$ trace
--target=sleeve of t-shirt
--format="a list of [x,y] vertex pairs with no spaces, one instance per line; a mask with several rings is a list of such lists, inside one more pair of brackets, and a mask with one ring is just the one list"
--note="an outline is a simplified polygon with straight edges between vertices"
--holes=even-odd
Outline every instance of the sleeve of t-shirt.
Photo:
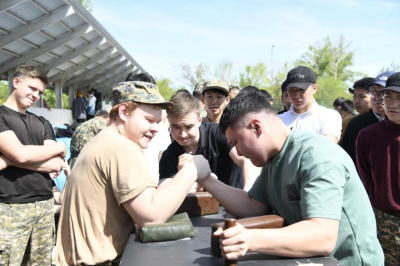
[[48,120],[44,119],[44,140],[54,140],[55,142],[55,136],[54,131],[52,126]]
[[178,162],[179,162],[177,154],[174,151],[174,143],[172,143],[163,153],[159,163],[159,177],[160,179],[167,178],[172,178],[178,171]]
[[11,130],[6,120],[3,115],[4,114],[0,114],[0,133],[10,130]]
[[364,130],[361,130],[357,138],[356,143],[356,160],[358,172],[363,183],[368,193],[368,195],[371,191],[371,186],[373,181],[371,173],[371,164],[368,158],[369,152],[367,151],[367,147],[369,147],[368,142],[365,137],[365,135]]
[[157,186],[154,181],[149,170],[144,154],[140,147],[132,143],[131,145],[123,145],[110,159],[108,172],[109,172],[111,186],[115,197],[119,205],[135,197],[144,191],[148,187],[155,187]]
[[342,120],[340,115],[337,111],[331,110],[329,110],[331,109],[327,110],[326,115],[322,121],[321,128],[319,133],[323,135],[330,135],[335,136],[338,140],[339,141],[341,136],[342,124]]
[[349,178],[349,174],[344,166],[338,162],[333,162],[329,160],[314,160],[319,157],[313,153],[313,149],[309,149],[303,153],[302,164],[299,169],[300,173],[300,193],[301,197],[300,202],[301,214],[304,219],[315,218],[325,218],[337,220],[341,220],[341,214],[344,191],[345,186]]
[[219,126],[215,128],[216,139],[217,137],[219,144],[222,149],[223,150],[229,154],[229,153],[233,147],[228,141],[225,134],[223,134],[221,130],[220,131]]

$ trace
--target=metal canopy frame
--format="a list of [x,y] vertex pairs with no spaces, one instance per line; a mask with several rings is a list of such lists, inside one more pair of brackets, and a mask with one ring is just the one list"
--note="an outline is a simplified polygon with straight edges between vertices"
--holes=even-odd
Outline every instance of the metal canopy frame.
[[[140,73],[145,71],[134,59],[77,0],[0,0],[0,79],[10,80],[16,67],[22,64],[34,65],[46,72],[50,81],[49,87],[60,91],[56,91],[56,97],[61,97],[61,91],[67,92],[73,97],[72,90],[95,88],[104,94],[111,93],[111,87],[116,83],[123,81],[130,72]],[[56,99],[57,108],[62,108],[60,99]]]

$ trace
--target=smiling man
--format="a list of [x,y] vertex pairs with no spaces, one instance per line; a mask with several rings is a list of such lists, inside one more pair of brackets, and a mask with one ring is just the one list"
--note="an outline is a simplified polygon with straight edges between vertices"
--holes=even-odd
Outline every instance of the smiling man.
[[28,265],[50,265],[54,234],[54,225],[52,180],[49,173],[61,171],[62,159],[66,153],[66,146],[56,142],[52,126],[47,120],[27,111],[27,109],[37,102],[43,93],[48,83],[47,75],[33,66],[23,65],[16,69],[12,82],[13,89],[6,101],[0,108],[0,221],[0,265]]
[[235,148],[227,142],[225,135],[221,133],[216,123],[210,123],[202,124],[202,119],[200,115],[200,111],[201,105],[199,100],[192,95],[188,94],[177,94],[170,99],[174,106],[167,109],[167,113],[172,135],[176,141],[171,144],[163,154],[159,164],[160,174],[160,179],[170,178],[176,174],[178,170],[178,157],[184,153],[201,154],[209,161],[212,172],[216,174],[221,181],[226,184],[241,189],[249,190],[261,171],[247,159],[238,155]]
[[384,265],[383,253],[376,235],[376,225],[374,215],[365,190],[351,160],[340,147],[323,136],[302,130],[290,129],[283,123],[265,97],[259,92],[253,92],[246,95],[240,94],[227,106],[219,124],[230,143],[236,147],[238,153],[248,158],[257,166],[263,166],[262,172],[249,192],[237,190],[227,186],[218,180],[210,176],[198,182],[209,192],[231,213],[236,217],[255,216],[264,215],[273,212],[283,217],[288,226],[278,229],[245,229],[239,224],[224,231],[220,229],[214,234],[220,236],[222,256],[228,259],[236,259],[250,252],[255,252],[290,257],[333,256],[344,265]]
[[320,134],[332,140],[333,142],[338,143],[341,135],[342,120],[338,112],[319,105],[314,99],[314,95],[317,91],[318,87],[316,83],[316,77],[314,71],[310,68],[303,66],[299,66],[291,70],[290,70],[284,83],[288,94],[291,105],[290,110],[280,115],[280,117],[284,123],[286,125],[290,128],[302,129]]
[[[203,158],[195,162],[187,159],[179,164],[179,170],[171,182],[158,188],[147,165],[142,149],[147,148],[151,140],[157,132],[158,123],[161,119],[161,109],[173,104],[165,101],[158,91],[156,85],[150,83],[136,81],[119,83],[113,87],[114,101],[115,105],[110,112],[110,125],[99,133],[88,143],[84,146],[75,163],[64,192],[64,201],[60,217],[59,232],[57,243],[57,265],[117,265],[135,223],[140,227],[149,224],[166,222],[176,211],[183,201],[189,190],[198,177],[204,178],[210,174],[208,162]],[[169,199],[167,205],[165,199]]]
[[356,151],[358,168],[360,176],[368,193],[371,203],[374,208],[377,223],[378,237],[385,254],[385,265],[400,265],[400,246],[398,232],[400,232],[400,159],[399,150],[400,152],[400,71],[390,76],[386,82],[386,87],[380,91],[384,93],[383,98],[384,108],[386,115],[386,119],[382,121],[361,130],[357,139]]

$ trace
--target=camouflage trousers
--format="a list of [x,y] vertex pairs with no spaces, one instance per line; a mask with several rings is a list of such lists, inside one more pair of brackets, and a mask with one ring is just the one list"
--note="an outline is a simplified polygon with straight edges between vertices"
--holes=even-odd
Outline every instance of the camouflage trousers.
[[33,266],[42,266],[51,265],[52,251],[54,244],[54,226],[53,199],[38,201],[33,203],[15,204],[8,204],[0,203],[0,266],[28,265]]
[[377,228],[378,238],[384,252],[385,258],[385,265],[389,266],[396,265],[396,266],[400,265],[400,217],[396,217],[386,213],[374,208],[374,211],[377,224]]

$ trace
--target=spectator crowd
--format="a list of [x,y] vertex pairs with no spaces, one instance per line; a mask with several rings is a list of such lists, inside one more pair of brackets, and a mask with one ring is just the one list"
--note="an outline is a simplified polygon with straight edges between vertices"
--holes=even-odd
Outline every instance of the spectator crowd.
[[[251,85],[243,88],[217,80],[211,80],[195,86],[192,93],[187,90],[179,90],[168,100],[160,95],[154,78],[147,73],[129,74],[126,81],[113,85],[113,106],[103,106],[101,93],[92,88],[85,96],[79,89],[71,107],[73,119],[78,125],[72,134],[69,161],[63,161],[67,151],[65,145],[56,141],[52,125],[44,118],[27,111],[42,95],[48,83],[47,75],[36,67],[24,65],[16,68],[10,96],[0,108],[0,265],[51,265],[54,244],[56,265],[118,265],[134,224],[140,227],[151,224],[164,223],[173,215],[189,192],[204,191],[211,193],[225,209],[236,217],[258,216],[273,213],[284,217],[286,226],[278,229],[245,229],[240,225],[215,232],[220,238],[222,256],[227,259],[238,259],[250,251],[286,257],[332,256],[345,265],[400,265],[400,72],[386,71],[375,77],[365,77],[355,82],[349,92],[354,95],[352,101],[341,97],[333,101],[333,110],[319,105],[314,97],[319,89],[315,73],[310,67],[300,66],[291,69],[281,87],[282,110],[274,110],[272,94]],[[53,181],[64,169],[67,179],[64,189],[60,190]]]

